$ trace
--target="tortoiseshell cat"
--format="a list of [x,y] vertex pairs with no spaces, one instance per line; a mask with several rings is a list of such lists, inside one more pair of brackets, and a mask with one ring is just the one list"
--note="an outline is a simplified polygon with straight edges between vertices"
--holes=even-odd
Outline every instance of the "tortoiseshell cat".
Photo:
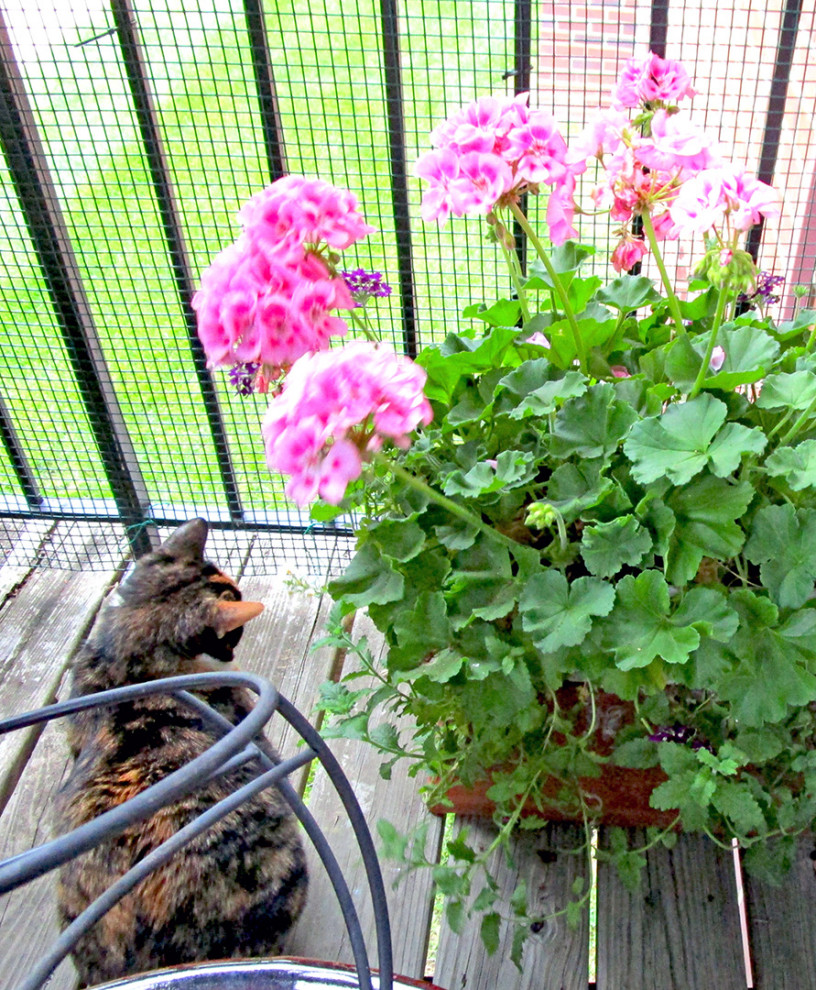
[[[244,804],[199,836],[140,884],[98,922],[76,947],[73,957],[83,983],[89,985],[141,971],[198,960],[269,955],[281,952],[285,935],[304,907],[307,882],[305,861],[296,820],[279,792],[271,787]],[[208,525],[198,518],[179,527],[159,549],[141,558],[120,589],[122,603],[108,608],[73,666],[73,696],[146,680],[218,668],[231,661],[245,622],[262,612],[261,603],[244,602],[234,582],[203,557]],[[57,797],[58,833],[69,831],[140,792],[204,751],[216,738],[195,711],[164,695],[75,715],[68,734],[76,765]],[[201,785],[195,792],[65,865],[61,870],[58,897],[61,920],[66,926],[114,881],[192,819],[257,775],[257,762]],[[252,701],[244,690],[218,689],[206,693],[206,701],[232,721],[246,716]],[[266,740],[257,741],[269,755],[276,756]]]

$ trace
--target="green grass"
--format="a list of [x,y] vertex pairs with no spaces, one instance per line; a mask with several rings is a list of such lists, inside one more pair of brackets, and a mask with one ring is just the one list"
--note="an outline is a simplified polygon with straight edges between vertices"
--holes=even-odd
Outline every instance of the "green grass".
[[[89,44],[44,51],[39,62],[24,65],[27,86],[52,170],[85,293],[147,488],[153,501],[224,505],[215,454],[193,370],[185,326],[115,36]],[[391,204],[387,119],[378,4],[373,0],[290,0],[267,5],[267,24],[289,171],[316,175],[353,189],[378,233],[348,252],[348,264],[380,269],[397,286],[396,236]],[[138,16],[191,267],[196,278],[215,253],[237,235],[236,210],[245,199],[268,182],[254,83],[243,18],[223,2],[215,15],[188,2],[169,0],[158,10],[139,9]],[[111,496],[5,164],[0,171],[0,318],[7,334],[0,361],[5,398],[41,489],[48,496]],[[400,7],[407,163],[429,147],[428,132],[454,108],[486,91],[508,92],[503,75],[512,62],[512,2],[469,3],[410,0]],[[491,299],[505,280],[495,248],[484,240],[484,225],[456,220],[441,232],[419,221],[420,183],[410,180],[417,314],[423,342],[439,339],[458,325],[461,309],[472,300]],[[218,373],[219,394],[242,498],[249,508],[270,509],[285,505],[280,489],[265,469],[259,427],[266,400],[234,397]],[[400,340],[400,304],[397,291],[376,313],[384,336]],[[18,492],[8,464],[0,457],[0,492]],[[94,31],[77,29],[77,42]]]

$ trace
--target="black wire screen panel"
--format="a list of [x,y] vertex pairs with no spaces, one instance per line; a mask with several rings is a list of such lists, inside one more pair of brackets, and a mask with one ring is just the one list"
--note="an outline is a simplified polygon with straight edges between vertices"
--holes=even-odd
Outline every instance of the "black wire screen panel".
[[[122,687],[54,704],[0,722],[0,735],[80,711],[159,694],[170,694],[199,713],[222,736],[208,750],[139,794],[71,832],[0,863],[0,897],[50,871],[194,790],[201,782],[251,760],[261,764],[256,778],[197,817],[138,863],[86,909],[66,929],[19,986],[18,990],[38,990],[83,934],[135,886],[184,845],[261,790],[275,785],[290,805],[324,864],[339,901],[355,962],[355,981],[338,984],[368,990],[391,990],[393,980],[390,925],[382,877],[371,834],[346,775],[316,730],[266,679],[243,671],[186,675]],[[288,780],[288,775],[318,758],[341,799],[358,844],[368,881],[368,893],[372,898],[379,959],[378,977],[372,984],[372,972],[353,898],[335,857],[321,829]],[[276,711],[287,721],[306,745],[299,753],[276,764],[252,742]],[[216,687],[245,687],[258,696],[252,710],[236,727],[192,692]],[[271,990],[289,986],[279,973],[279,982],[263,982]]]
[[[816,62],[808,56],[816,9],[797,0],[587,0],[581,3],[523,0],[350,0],[339,6],[324,0],[3,0],[0,7],[0,436],[0,512],[7,534],[22,520],[85,520],[120,528],[111,552],[55,554],[54,566],[108,567],[123,543],[137,555],[156,543],[158,527],[202,515],[223,532],[267,534],[300,553],[293,535],[314,530],[307,513],[293,507],[265,465],[259,427],[267,399],[236,394],[223,373],[207,370],[190,301],[204,267],[237,233],[236,211],[249,196],[285,173],[311,174],[353,190],[376,233],[354,247],[347,266],[382,271],[394,292],[375,311],[383,336],[411,353],[463,326],[463,307],[511,293],[498,253],[478,222],[455,218],[441,230],[420,220],[421,185],[411,172],[416,157],[430,147],[429,132],[456,108],[482,95],[531,91],[531,102],[553,112],[569,140],[577,135],[594,108],[605,101],[625,60],[650,48],[686,64],[697,90],[691,117],[719,135],[726,153],[783,191],[784,216],[753,235],[760,268],[785,277],[778,315],[791,315],[796,284],[812,299],[816,258]],[[609,276],[607,218],[583,216],[578,226],[583,240],[597,243],[596,270]],[[693,247],[680,240],[666,254],[682,281],[694,262]],[[590,169],[580,182],[579,199],[585,203],[595,178]],[[544,220],[534,200],[531,219]]]

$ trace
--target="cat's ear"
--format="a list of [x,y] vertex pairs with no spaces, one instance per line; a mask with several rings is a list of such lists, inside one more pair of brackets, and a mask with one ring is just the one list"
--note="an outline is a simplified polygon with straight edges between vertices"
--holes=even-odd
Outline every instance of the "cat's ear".
[[257,616],[263,611],[265,606],[261,602],[220,600],[215,602],[216,614],[214,625],[216,633],[219,638],[242,626],[251,619]]
[[178,527],[162,545],[161,550],[175,557],[186,557],[203,561],[204,549],[208,533],[208,522],[202,518],[196,518],[185,523]]

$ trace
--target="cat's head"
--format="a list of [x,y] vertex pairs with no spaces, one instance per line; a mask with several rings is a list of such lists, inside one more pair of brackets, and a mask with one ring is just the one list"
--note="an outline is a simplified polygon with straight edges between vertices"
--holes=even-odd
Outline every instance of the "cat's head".
[[139,559],[119,590],[122,605],[117,609],[118,645],[128,652],[140,652],[166,647],[189,659],[204,653],[224,662],[230,661],[246,622],[260,614],[264,607],[261,603],[244,601],[235,582],[203,556],[209,524],[199,517],[181,525],[159,548]]

